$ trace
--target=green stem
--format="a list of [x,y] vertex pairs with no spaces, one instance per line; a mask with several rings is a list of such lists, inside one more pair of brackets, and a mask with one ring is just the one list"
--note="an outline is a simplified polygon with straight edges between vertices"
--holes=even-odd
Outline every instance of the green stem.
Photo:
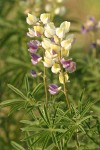
[[[66,86],[65,77],[62,65],[60,61],[59,61],[62,75],[63,75],[63,79],[64,83],[63,85],[64,89],[64,93],[68,107],[69,110],[71,111],[70,103],[69,103],[67,91]],[[59,57],[60,59],[61,61],[61,51]]]
[[70,105],[68,98],[68,96],[66,86],[65,77],[64,72],[62,67],[62,72],[64,84],[63,86],[64,88],[64,93],[68,107],[69,110],[71,110]]
[[[95,33],[93,32],[91,32],[92,42],[92,43],[96,43]],[[95,58],[96,58],[96,48],[93,48],[92,51],[92,57]]]
[[78,149],[80,145],[78,139],[78,129],[75,134],[76,144],[76,145]]
[[48,109],[48,96],[47,83],[46,70],[45,66],[44,68],[44,83],[45,89],[46,101],[46,106]]

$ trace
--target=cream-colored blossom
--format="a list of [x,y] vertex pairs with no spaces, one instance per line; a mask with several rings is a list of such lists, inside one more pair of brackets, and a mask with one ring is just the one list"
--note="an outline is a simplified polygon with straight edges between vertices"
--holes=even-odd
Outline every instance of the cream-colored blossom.
[[66,50],[69,50],[71,48],[71,44],[68,40],[64,40],[61,42],[61,46]]
[[56,29],[53,22],[48,23],[45,27],[45,32],[44,33],[47,38],[52,38],[55,34]]
[[59,28],[56,28],[56,35],[61,39],[65,38],[65,34],[69,31],[70,26],[70,22],[65,21],[65,22],[62,23]]
[[37,32],[42,35],[44,31],[44,28],[41,26],[34,26],[34,31]]
[[48,24],[46,23],[50,22],[50,14],[48,13],[44,13],[40,15],[40,19],[43,23],[44,24]]
[[29,28],[28,27],[29,32],[27,32],[27,35],[32,38],[33,37],[35,36],[35,31],[33,29]]
[[33,25],[37,23],[38,19],[37,17],[29,13],[28,14],[28,18],[27,16],[26,21],[29,25]]
[[51,69],[52,72],[56,74],[61,70],[60,65],[56,63],[54,63]]
[[60,73],[59,76],[59,82],[62,84],[64,84],[64,79],[65,77],[65,82],[67,82],[69,78],[68,74],[66,73],[64,73],[64,77],[65,76],[64,78],[62,73]]
[[71,47],[73,40],[73,36],[74,38],[73,34],[71,34],[67,36],[66,39],[61,42],[61,45],[64,49],[69,50]]
[[63,48],[61,48],[61,56],[64,57],[68,57],[69,55],[69,50],[67,50]]
[[45,57],[44,58],[44,63],[43,61],[44,66],[48,68],[52,67],[53,63],[54,63],[53,59],[52,59]]
[[52,37],[54,38],[54,42],[57,44],[59,44],[60,43],[59,38],[55,35]]
[[63,39],[65,37],[65,33],[63,28],[56,28],[56,35],[61,39]]
[[65,20],[62,24],[61,22],[60,28],[64,28],[63,29],[65,33],[69,32],[70,28],[70,22],[66,21]]
[[60,49],[60,46],[57,45],[53,43],[51,43],[50,46],[51,50],[53,50],[57,53],[59,53]]
[[42,45],[43,48],[46,49],[50,49],[50,45],[51,43],[50,39],[46,38],[43,38]]

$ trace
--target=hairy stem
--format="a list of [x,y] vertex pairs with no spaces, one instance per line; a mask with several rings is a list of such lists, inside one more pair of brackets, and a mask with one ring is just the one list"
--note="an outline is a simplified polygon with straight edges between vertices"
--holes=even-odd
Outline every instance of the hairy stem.
[[45,89],[46,101],[46,107],[48,107],[48,96],[47,83],[46,70],[45,66],[44,68],[44,83]]

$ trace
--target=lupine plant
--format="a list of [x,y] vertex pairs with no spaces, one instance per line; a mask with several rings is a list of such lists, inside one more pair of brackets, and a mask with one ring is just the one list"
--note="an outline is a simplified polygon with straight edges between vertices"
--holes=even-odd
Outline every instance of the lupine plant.
[[82,27],[81,30],[83,34],[89,33],[90,35],[91,42],[92,54],[94,58],[97,57],[97,50],[96,50],[99,45],[100,47],[100,40],[98,38],[99,33],[98,35],[99,32],[100,34],[100,21],[97,22],[95,18],[92,16],[90,17],[89,17]]
[[[99,125],[100,125],[99,120],[95,113],[92,111],[90,111],[90,107],[100,99],[95,100],[89,99],[83,96],[85,91],[83,91],[79,98],[78,103],[74,104],[72,99],[69,99],[68,87],[69,81],[69,75],[76,70],[76,64],[69,56],[70,50],[73,43],[73,35],[68,35],[70,28],[70,22],[65,21],[57,28],[52,21],[51,15],[45,13],[40,15],[40,18],[37,18],[36,16],[29,14],[26,20],[30,27],[28,30],[27,35],[32,39],[28,43],[28,49],[32,65],[33,65],[33,70],[31,70],[31,75],[34,81],[34,79],[38,78],[39,84],[32,89],[31,87],[32,83],[30,83],[29,79],[30,78],[26,77],[25,82],[26,92],[21,92],[20,90],[9,84],[9,88],[13,90],[18,96],[17,99],[13,99],[2,102],[0,106],[2,107],[7,106],[11,106],[12,112],[17,111],[22,109],[25,113],[25,119],[21,121],[22,125],[21,130],[23,133],[22,140],[22,144],[18,144],[12,140],[12,146],[17,150],[27,150],[25,149],[34,150],[51,150],[84,149],[95,148],[99,149],[100,144],[99,141],[99,136],[100,132]],[[48,75],[48,72],[57,78],[51,83]],[[75,102],[77,98],[74,98]]]
[[[52,73],[57,74],[58,74],[59,78],[59,82],[62,84],[64,88],[63,91],[65,95],[68,106],[70,109],[70,105],[67,97],[66,82],[70,81],[68,80],[69,78],[68,73],[74,72],[76,69],[76,64],[72,59],[68,59],[69,53],[73,40],[73,35],[67,35],[69,31],[70,26],[70,22],[65,21],[60,25],[61,26],[56,28],[53,22],[50,21],[50,14],[41,14],[40,19],[39,19],[34,16],[30,14],[28,14],[27,21],[28,24],[33,26],[33,28],[29,28],[29,32],[26,34],[30,37],[39,37],[40,39],[40,41],[36,40],[32,40],[28,43],[29,49],[28,49],[30,53],[31,57],[32,64],[35,65],[41,61],[44,67],[44,76],[43,74],[45,88],[46,100],[46,105],[48,105],[48,91],[53,95],[54,95],[59,92],[60,89],[61,91],[61,87],[58,87],[56,84],[52,83],[53,84],[48,85],[47,81],[46,68],[51,68]],[[39,47],[41,47],[43,52],[42,56],[39,55]],[[36,73],[37,74],[33,69],[32,71],[32,76],[36,77]],[[43,59],[42,57],[43,55]],[[49,85],[49,89],[48,88]]]

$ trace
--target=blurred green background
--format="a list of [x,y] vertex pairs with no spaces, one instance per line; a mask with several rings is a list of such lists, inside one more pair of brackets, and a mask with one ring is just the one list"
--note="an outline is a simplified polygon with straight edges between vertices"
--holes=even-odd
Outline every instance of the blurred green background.
[[[45,12],[43,7],[47,2],[47,0],[19,0],[0,0],[0,101],[7,100],[11,98],[16,98],[16,95],[11,92],[7,86],[8,82],[9,83],[20,89],[24,91],[25,87],[24,80],[25,75],[28,74],[32,89],[37,83],[30,75],[30,70],[33,68],[30,61],[30,57],[27,49],[27,43],[29,39],[26,35],[28,28],[26,21],[27,12],[32,12],[37,15],[37,16],[43,12]],[[81,26],[86,20],[88,16],[94,16],[98,22],[100,19],[100,0],[65,0],[64,5],[66,8],[66,13],[62,16],[56,16],[54,20],[56,24],[62,21],[66,20],[70,20],[72,24],[71,25],[71,29],[74,33],[76,38],[76,42],[73,47],[71,51],[71,56],[77,63],[77,71],[70,77],[71,81],[69,85],[69,89],[70,97],[76,98],[82,92],[83,88],[86,88],[86,94],[91,96],[92,98],[96,98],[100,96],[100,60],[99,62],[100,54],[100,47],[98,48],[97,53],[98,58],[91,58],[91,50],[89,46],[91,42],[91,37],[88,35],[82,35],[80,32]],[[5,108],[0,110],[0,150],[11,150],[11,146],[10,141],[12,140],[19,141],[20,137],[20,126],[18,122],[23,116],[23,112],[17,112],[16,114],[8,116],[9,108]],[[99,115],[99,110],[98,106],[94,106],[94,108]],[[34,6],[38,9],[35,11]]]

